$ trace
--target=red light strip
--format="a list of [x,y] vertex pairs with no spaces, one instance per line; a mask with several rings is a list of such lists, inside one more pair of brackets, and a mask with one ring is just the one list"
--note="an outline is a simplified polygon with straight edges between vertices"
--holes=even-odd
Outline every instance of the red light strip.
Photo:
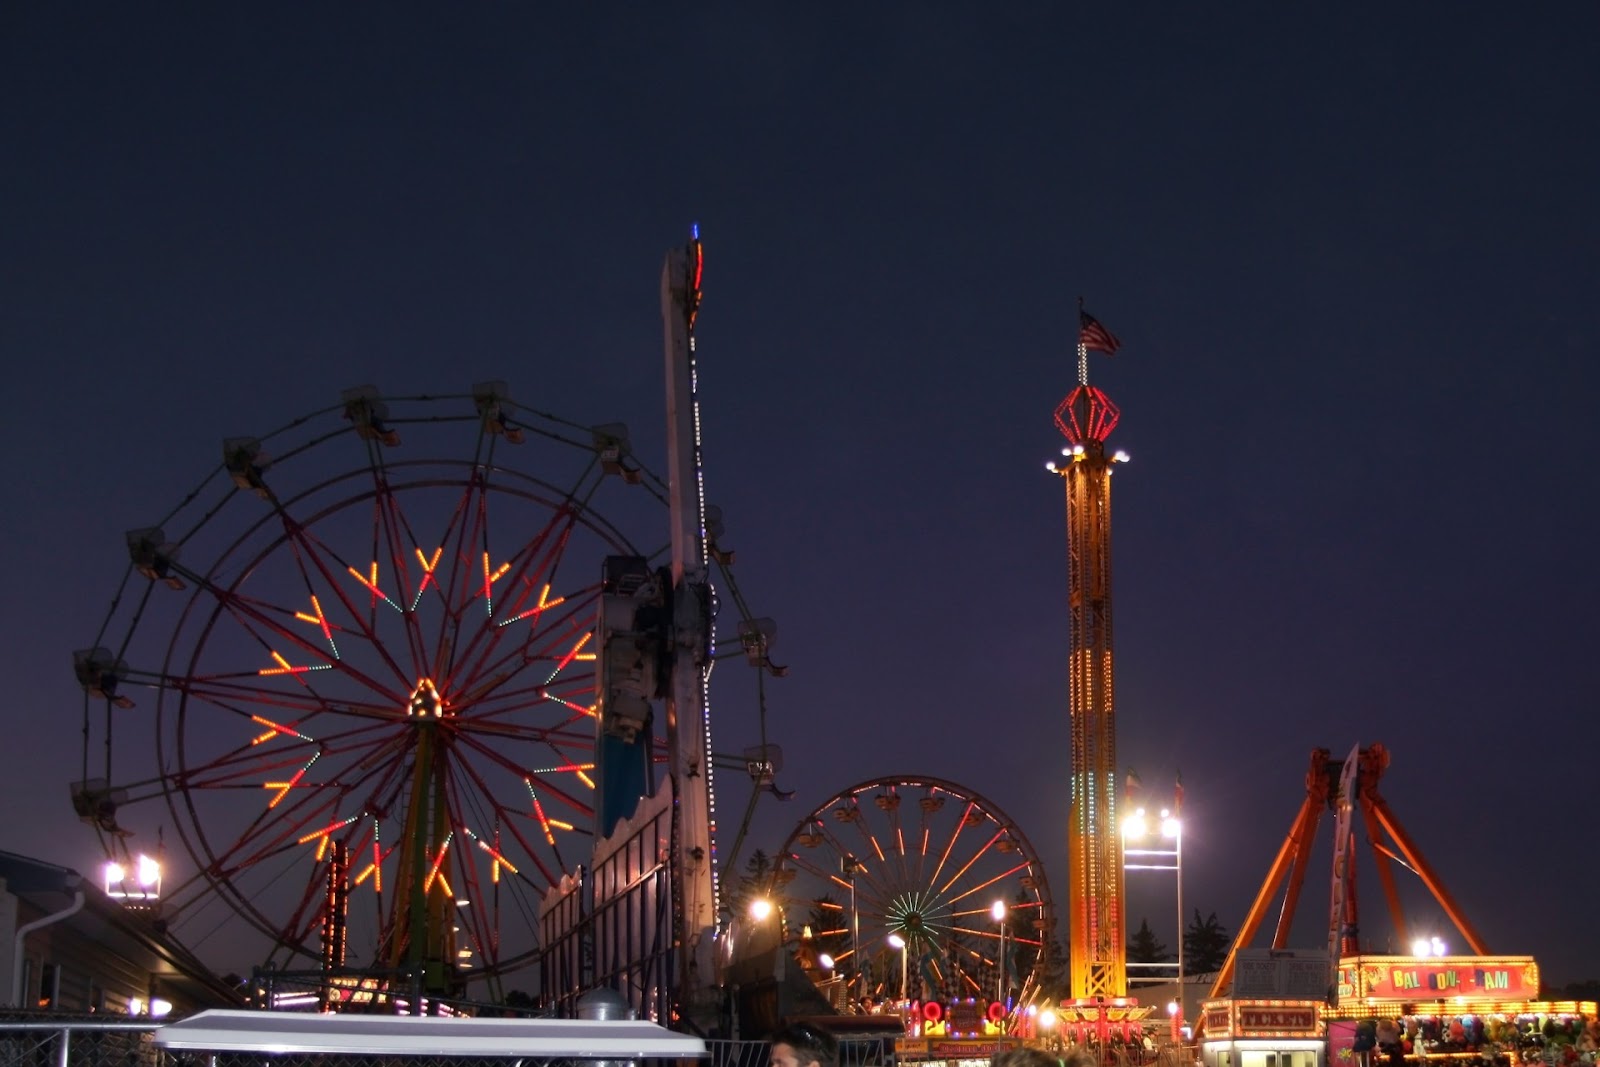
[[384,593],[378,585],[379,570],[378,564],[375,560],[371,565],[370,572],[370,577],[364,576],[352,566],[346,568],[348,573],[371,592],[375,598],[381,599],[397,611],[403,610],[397,604]]
[[535,794],[532,799],[534,811],[549,844],[553,846],[556,842],[548,819],[538,798]]
[[[271,657],[279,666],[275,668],[263,668],[258,670],[258,676],[299,675],[310,671],[331,669],[332,664],[323,664],[304,666],[291,666],[285,658],[275,650],[270,650]],[[302,681],[302,685],[306,684]]]
[[301,769],[287,782],[271,782],[263,783],[265,789],[278,789],[277,793],[268,804],[269,809],[276,807],[292,788],[296,786],[319,757],[321,753],[313,755]]
[[585,706],[554,694],[546,693],[547,698],[562,704],[580,713],[590,717],[595,717],[595,709],[593,705]]
[[320,605],[319,598],[314,594],[309,597],[315,614],[296,612],[294,617],[298,620],[319,626],[337,659],[339,654],[330,626]]
[[488,613],[492,615],[493,611],[493,606],[491,589],[492,585],[507,573],[511,566],[509,562],[502,564],[491,572],[491,560],[490,555],[486,550],[482,555],[483,582],[482,593]]
[[[593,631],[584,633],[575,646],[563,657],[545,680],[545,684],[553,681],[558,674],[575,659],[580,658],[580,652],[593,636]],[[582,658],[592,661],[594,657],[592,653]]]
[[375,820],[374,828],[373,859],[354,880],[353,885],[360,885],[368,876],[372,876],[374,880],[374,892],[381,894],[382,890],[381,879],[381,864],[393,851],[392,847],[387,851],[380,851],[380,844],[376,837],[377,825]]
[[502,865],[513,874],[519,874],[518,869],[511,863],[497,850],[484,840],[478,838],[477,843],[480,849],[492,856],[495,861],[496,866],[493,872],[494,881],[498,881],[498,866]]
[[420,547],[415,549],[417,557],[424,570],[424,578],[419,587],[419,593],[427,587],[429,581],[433,579],[435,569],[442,552],[442,546],[438,546],[431,557],[425,557]]
[[357,820],[360,816],[356,815],[333,823],[323,829],[308,834],[298,839],[296,844],[305,844],[319,837],[326,838],[330,833],[349,825]]
[[268,727],[268,731],[251,740],[252,745],[260,744],[278,735],[287,735],[306,742],[314,742],[314,739],[302,734],[290,727],[274,722],[259,715],[252,714],[251,719],[261,725]]
[[[424,885],[425,894],[432,886],[433,882],[436,877],[443,881],[440,870],[453,837],[453,830],[445,839],[441,846]],[[448,882],[445,880],[446,890],[448,894]]]
[[541,591],[538,603],[532,608],[498,624],[503,626],[520,621],[531,616],[536,616],[546,609],[557,606],[565,602],[566,596],[558,597],[554,600],[547,600],[551,587],[547,582]]

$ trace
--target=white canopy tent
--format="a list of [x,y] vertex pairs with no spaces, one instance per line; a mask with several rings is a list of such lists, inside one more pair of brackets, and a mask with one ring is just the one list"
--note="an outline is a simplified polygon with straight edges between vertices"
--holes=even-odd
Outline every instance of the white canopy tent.
[[709,1056],[702,1038],[676,1033],[651,1022],[634,1020],[468,1018],[209,1010],[159,1028],[154,1039],[158,1046],[173,1051],[343,1054],[406,1057],[500,1057],[534,1059],[697,1059]]

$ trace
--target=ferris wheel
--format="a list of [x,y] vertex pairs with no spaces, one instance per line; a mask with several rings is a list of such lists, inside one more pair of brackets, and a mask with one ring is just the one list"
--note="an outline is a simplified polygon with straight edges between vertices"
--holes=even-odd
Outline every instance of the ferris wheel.
[[813,953],[827,960],[860,994],[882,999],[996,998],[1014,1002],[1026,996],[1047,964],[1053,905],[1042,863],[1019,827],[988,799],[952,782],[924,776],[878,778],[842,790],[801,821],[786,841],[774,867],[773,882],[786,908],[786,923],[811,937]]
[[535,955],[538,901],[590,853],[596,812],[595,628],[608,557],[661,562],[663,533],[643,549],[623,531],[662,531],[665,487],[632,457],[622,427],[589,428],[514,406],[503,383],[486,383],[458,396],[386,398],[364,387],[272,434],[225,442],[222,464],[157,525],[128,533],[129,569],[94,642],[73,657],[85,696],[83,774],[74,788],[75,808],[129,874],[111,890],[128,899],[154,898],[135,857],[156,853],[162,831],[173,832],[187,857],[171,856],[159,904],[170,929],[189,943],[240,940],[240,916],[256,936],[231,954],[248,962],[397,969],[423,961],[454,984],[518,969]]

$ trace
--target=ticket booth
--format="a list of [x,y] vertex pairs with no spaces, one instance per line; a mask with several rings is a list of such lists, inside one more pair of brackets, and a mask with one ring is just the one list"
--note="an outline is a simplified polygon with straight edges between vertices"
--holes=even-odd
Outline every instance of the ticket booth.
[[1307,1000],[1226,998],[1206,1001],[1202,1007],[1204,1023],[1200,1053],[1204,1067],[1327,1067],[1323,1017],[1326,1005],[1320,1000]]

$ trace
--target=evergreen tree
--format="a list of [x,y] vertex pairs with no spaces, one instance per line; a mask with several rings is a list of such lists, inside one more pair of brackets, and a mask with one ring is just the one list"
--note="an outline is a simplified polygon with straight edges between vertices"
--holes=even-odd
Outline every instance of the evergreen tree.
[[755,900],[771,893],[775,862],[764,850],[756,849],[745,863],[745,872],[725,895],[724,899],[728,914],[741,920],[748,918],[749,905]]
[[1204,974],[1219,971],[1224,963],[1233,938],[1219,922],[1215,912],[1203,919],[1196,908],[1194,918],[1184,933],[1184,969],[1187,974]]
[[812,900],[807,924],[811,929],[816,949],[837,959],[850,949],[851,935],[848,908],[829,895],[823,895]]
[[1158,940],[1148,925],[1148,920],[1142,918],[1139,928],[1133,935],[1127,946],[1127,961],[1134,963],[1158,963],[1166,961],[1171,957],[1167,947]]

